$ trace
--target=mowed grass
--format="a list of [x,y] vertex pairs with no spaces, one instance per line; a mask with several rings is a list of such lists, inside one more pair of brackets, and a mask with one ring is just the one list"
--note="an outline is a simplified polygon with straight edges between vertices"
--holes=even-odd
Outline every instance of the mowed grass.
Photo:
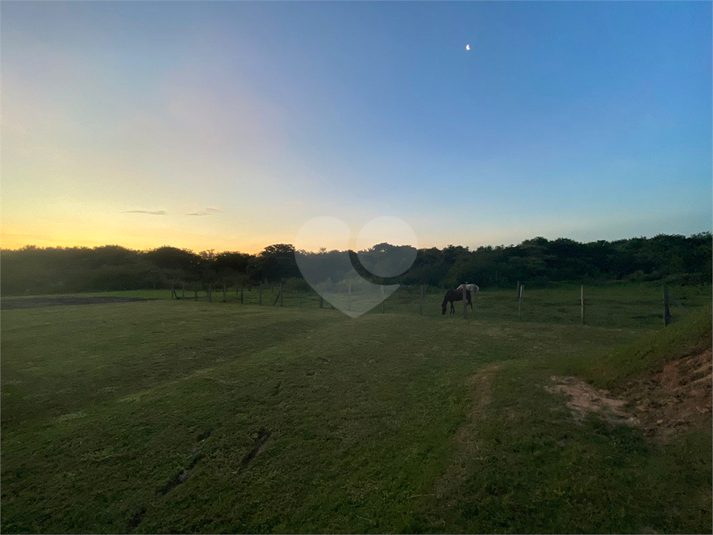
[[2,531],[7,532],[642,532],[708,532],[711,527],[711,434],[692,434],[667,447],[647,442],[636,430],[610,427],[594,417],[581,425],[572,420],[561,398],[544,391],[551,374],[572,360],[594,361],[651,330],[648,324],[610,328],[568,323],[503,320],[487,313],[481,296],[470,319],[440,315],[440,298],[432,295],[425,315],[400,313],[396,301],[354,320],[330,308],[280,307],[165,300],[122,304],[55,307],[2,312]]
[[[473,314],[475,319],[490,322],[524,322],[574,324],[581,324],[581,285],[562,283],[546,288],[525,288],[522,308],[518,307],[516,289],[482,288],[475,297]],[[585,284],[585,323],[592,326],[637,329],[663,326],[663,298],[662,285],[656,282],[626,283],[625,282]],[[671,322],[676,323],[685,319],[696,309],[711,303],[711,285],[669,285]],[[371,309],[370,314],[394,313],[412,315],[421,315],[419,286],[400,287],[382,304]],[[282,297],[282,307],[314,310],[319,308],[320,297],[315,291],[300,291],[287,284]],[[260,302],[259,287],[243,288],[243,299],[241,303],[239,289],[227,287],[225,304],[240,304],[244,306],[258,306]],[[446,290],[426,286],[422,315],[435,317],[441,315],[441,306]],[[156,299],[171,299],[171,290],[163,289],[116,292],[103,292],[83,295],[138,297]],[[280,306],[279,285],[266,285],[262,291],[262,307]],[[223,303],[223,287],[219,283],[213,290],[211,304]],[[183,292],[179,287],[176,294],[192,302],[196,293],[187,290]],[[198,302],[208,304],[207,291],[199,291]],[[463,301],[455,303],[456,314],[463,314]],[[326,300],[322,306],[332,308]],[[354,302],[362,297],[354,294]]]

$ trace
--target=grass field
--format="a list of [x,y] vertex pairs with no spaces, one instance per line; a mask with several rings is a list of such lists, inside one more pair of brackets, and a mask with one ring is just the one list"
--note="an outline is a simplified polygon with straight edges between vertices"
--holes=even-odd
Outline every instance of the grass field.
[[[661,336],[660,285],[593,287],[590,325],[579,325],[579,287],[527,291],[523,318],[518,321],[515,291],[482,291],[471,316],[440,316],[440,294],[428,294],[424,316],[418,314],[418,297],[400,290],[381,308],[354,320],[301,296],[302,303],[286,300],[284,307],[185,300],[36,308],[2,311],[2,531],[12,532],[711,532],[711,430],[693,431],[666,445],[649,440],[636,428],[610,425],[594,416],[576,422],[561,397],[545,390],[552,374],[574,373],[607,386],[648,366],[662,355],[644,349],[664,336],[677,351],[685,351],[701,324],[699,306],[710,302],[710,288],[684,288],[673,294],[688,310]],[[639,363],[617,376],[633,342]]]
[[[549,288],[526,288],[521,313],[519,317],[516,289],[482,289],[475,298],[474,318],[479,320],[511,322],[515,321],[580,324],[580,284],[560,284]],[[585,286],[586,323],[593,326],[637,328],[658,327],[663,322],[662,288],[660,283],[630,283],[593,284]],[[684,319],[693,310],[711,302],[711,286],[691,286],[669,285],[670,307],[673,322]],[[381,305],[374,308],[370,313],[375,314],[390,312],[413,315],[420,314],[420,292],[417,286],[400,288]],[[298,291],[287,284],[282,301],[283,308],[319,309],[319,296],[314,292]],[[424,302],[424,316],[441,316],[441,304],[446,290],[427,287]],[[83,295],[138,297],[157,299],[171,299],[170,289],[96,293]],[[276,285],[263,288],[262,303],[265,307],[279,306],[278,289]],[[259,306],[259,289],[254,287],[243,291],[243,306]],[[240,304],[240,296],[235,287],[226,290],[226,304]],[[213,303],[223,303],[222,286],[213,290]],[[190,302],[194,299],[194,291],[176,292]],[[198,293],[198,303],[208,303],[207,292],[203,291]],[[462,315],[462,302],[456,304],[456,311]],[[325,301],[324,306],[331,307]]]

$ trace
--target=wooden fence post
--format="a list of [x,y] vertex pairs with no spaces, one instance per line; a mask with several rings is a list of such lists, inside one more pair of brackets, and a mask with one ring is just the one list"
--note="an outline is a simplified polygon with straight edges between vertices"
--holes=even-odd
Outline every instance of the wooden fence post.
[[423,315],[424,294],[424,293],[424,284],[420,285],[420,315]]
[[182,283],[182,299],[185,299],[185,283]]
[[662,287],[663,293],[664,311],[663,316],[664,322],[664,326],[668,326],[670,322],[670,318],[669,301],[668,289],[665,283]]
[[585,323],[585,312],[584,291],[584,287],[582,284],[581,289],[581,295],[580,299],[581,309],[581,324],[584,325]]
[[524,285],[519,285],[518,309],[518,316],[520,319],[521,315],[522,306],[524,290]]
[[261,307],[262,303],[262,286],[263,286],[262,282],[260,282],[259,289],[259,304]]
[[195,290],[194,299],[196,302],[198,299],[198,292],[199,291]]
[[463,310],[463,314],[464,318],[467,318],[467,281],[463,286],[463,303],[464,301]]
[[240,303],[243,304],[244,302],[243,286],[241,286],[240,289]]

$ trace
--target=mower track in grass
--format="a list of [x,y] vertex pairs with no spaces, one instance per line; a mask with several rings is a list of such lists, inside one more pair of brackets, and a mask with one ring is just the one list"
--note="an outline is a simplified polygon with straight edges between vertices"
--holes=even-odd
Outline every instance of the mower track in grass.
[[470,532],[698,532],[710,528],[710,433],[686,434],[667,444],[650,442],[640,429],[612,424],[594,414],[577,421],[565,404],[566,396],[547,393],[551,375],[570,376],[569,367],[587,371],[606,352],[637,337],[633,330],[541,323],[495,323],[471,319],[371,314],[353,320],[330,310],[303,311],[274,308],[207,307],[199,303],[165,301],[109,306],[38,309],[3,312],[2,532]]

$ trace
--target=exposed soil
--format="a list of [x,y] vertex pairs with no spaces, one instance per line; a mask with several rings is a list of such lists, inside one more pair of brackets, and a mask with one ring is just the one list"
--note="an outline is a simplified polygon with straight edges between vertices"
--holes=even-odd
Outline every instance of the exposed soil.
[[14,297],[2,298],[0,301],[0,308],[4,310],[22,309],[55,306],[100,304],[142,301],[155,300],[155,298],[123,297],[105,296],[88,296],[84,297],[72,296],[44,296],[42,297]]
[[634,426],[640,423],[635,417],[624,409],[626,401],[612,397],[609,391],[596,389],[582,380],[575,377],[569,377],[551,376],[551,380],[556,384],[552,386],[545,386],[546,390],[552,393],[562,392],[569,396],[567,404],[576,419],[582,421],[589,413],[596,413],[601,417],[612,423],[629,425]]
[[648,436],[655,436],[665,440],[682,431],[709,425],[711,421],[713,384],[712,367],[712,350],[708,348],[704,351],[665,364],[662,370],[652,376],[630,381],[617,393],[627,400],[627,405],[640,421],[642,427]]
[[590,413],[595,413],[611,423],[641,427],[646,435],[665,441],[682,432],[710,425],[711,420],[713,384],[711,348],[665,364],[660,372],[634,379],[612,392],[596,389],[576,377],[550,377],[556,385],[545,387],[550,392],[563,392],[569,396],[567,403],[576,419],[581,419]]

